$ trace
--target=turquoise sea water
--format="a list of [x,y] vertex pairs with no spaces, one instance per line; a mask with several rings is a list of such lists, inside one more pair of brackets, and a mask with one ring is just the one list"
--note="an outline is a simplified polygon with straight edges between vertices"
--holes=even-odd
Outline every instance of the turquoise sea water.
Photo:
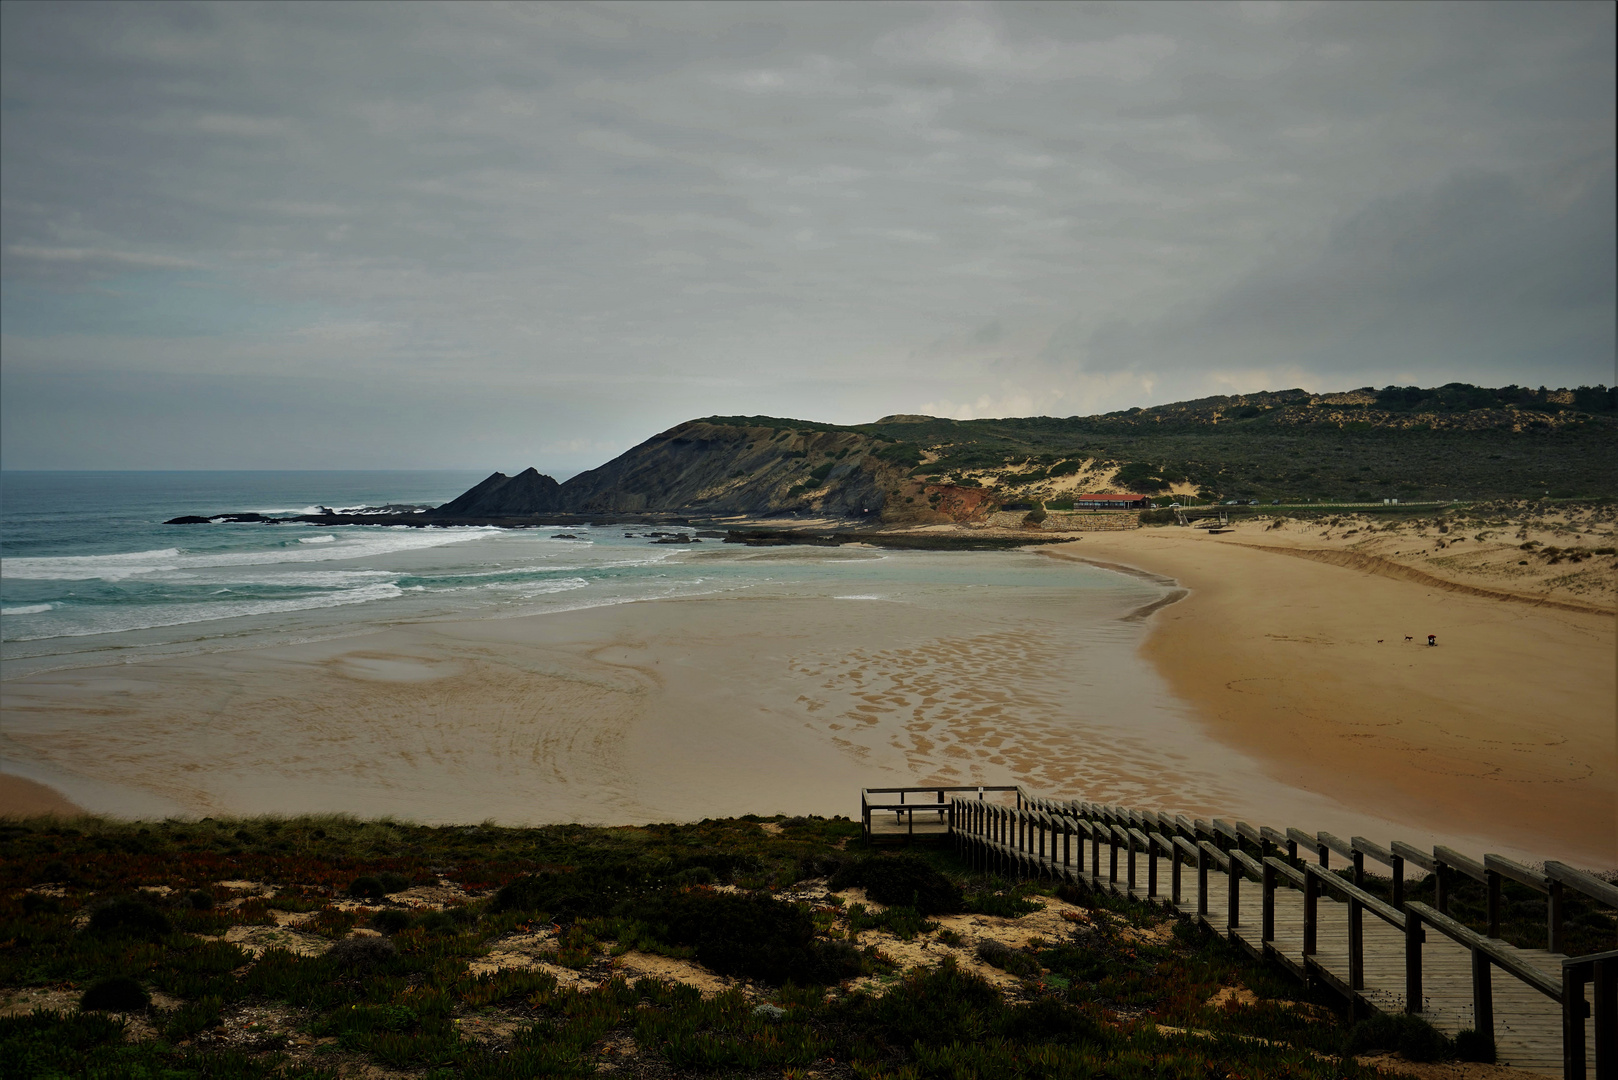
[[390,623],[448,617],[506,617],[663,598],[705,595],[819,595],[852,599],[939,599],[970,589],[993,589],[1002,596],[1054,589],[1107,594],[1106,608],[1156,597],[1151,585],[1021,552],[934,553],[812,548],[749,549],[711,539],[687,545],[655,544],[641,525],[525,529],[231,524],[164,526],[169,517],[230,511],[294,512],[395,503],[438,504],[483,478],[471,472],[0,472],[0,631],[10,676],[41,667],[99,662],[110,651],[186,651],[336,636]]

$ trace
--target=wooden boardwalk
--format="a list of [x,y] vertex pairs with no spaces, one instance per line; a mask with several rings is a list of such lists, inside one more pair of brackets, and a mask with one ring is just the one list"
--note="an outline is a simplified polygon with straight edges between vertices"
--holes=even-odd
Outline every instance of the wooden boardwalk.
[[[1484,882],[1496,912],[1503,879],[1525,882],[1547,894],[1548,944],[1559,945],[1562,896],[1569,889],[1618,908],[1618,888],[1552,861],[1542,873],[1492,855],[1480,863],[1442,846],[1429,854],[1398,842],[1385,848],[1357,836],[1350,843],[1331,836],[1047,799],[1015,789],[1016,806],[988,802],[985,790],[905,789],[903,802],[864,800],[867,840],[904,834],[908,817],[917,836],[944,836],[974,865],[1018,876],[1049,877],[1165,905],[1262,959],[1272,960],[1305,981],[1326,983],[1359,1009],[1414,1012],[1448,1035],[1467,1029],[1492,1034],[1499,1063],[1580,1080],[1618,1078],[1618,951],[1571,959],[1557,950],[1520,948],[1462,926],[1448,917],[1446,896],[1458,874]],[[1437,876],[1436,907],[1402,899],[1406,862]],[[1384,902],[1361,888],[1366,857],[1391,869],[1397,905]],[[1330,871],[1333,852],[1354,870],[1351,879]],[[877,825],[884,809],[895,818]]]

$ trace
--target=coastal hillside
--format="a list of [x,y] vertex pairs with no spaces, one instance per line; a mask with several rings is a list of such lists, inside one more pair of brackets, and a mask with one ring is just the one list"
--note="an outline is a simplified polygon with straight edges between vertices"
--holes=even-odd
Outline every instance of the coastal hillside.
[[510,478],[498,473],[434,513],[442,518],[480,518],[554,513],[671,513],[716,516],[813,516],[901,523],[980,521],[995,509],[1070,508],[1076,494],[1091,491],[1127,491],[1181,498],[1355,501],[1608,496],[1615,494],[1614,446],[1618,446],[1618,392],[1602,386],[1552,390],[1451,384],[1438,388],[1392,387],[1323,394],[1294,390],[1202,399],[1091,416],[959,420],[902,414],[852,426],[759,416],[706,417],[681,424],[562,484],[531,470]]

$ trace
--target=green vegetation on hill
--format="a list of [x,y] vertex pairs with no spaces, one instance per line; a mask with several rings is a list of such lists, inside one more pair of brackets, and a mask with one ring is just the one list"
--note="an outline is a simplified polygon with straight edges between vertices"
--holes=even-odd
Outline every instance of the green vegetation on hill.
[[1491,389],[1458,383],[1428,390],[1405,386],[1316,396],[1301,390],[1196,400],[1095,416],[959,421],[929,417],[882,421],[853,429],[937,455],[925,468],[930,475],[947,475],[969,470],[1010,470],[1001,483],[1021,484],[1075,470],[1075,463],[1088,458],[1123,466],[1117,484],[1150,493],[1187,480],[1209,497],[1360,500],[1572,496],[1614,495],[1613,445],[1618,445],[1618,394],[1603,386],[1569,390]]
[[[860,826],[839,818],[751,818],[632,828],[429,827],[327,818],[137,822],[28,820],[0,827],[0,990],[56,996],[56,1006],[0,1018],[0,1062],[5,1076],[322,1077],[388,1074],[429,1078],[623,1075],[761,1077],[820,1075],[868,1080],[966,1077],[1371,1077],[1346,1054],[1402,1048],[1411,1057],[1453,1056],[1456,1045],[1413,1019],[1355,1023],[1340,1004],[1154,908],[1076,891],[975,875],[946,853],[871,856],[846,849]],[[941,921],[960,911],[1014,921],[1062,902],[1061,931],[1016,947],[984,937],[972,953]],[[632,984],[614,972],[630,950],[749,980],[716,990],[647,975]],[[919,940],[944,959],[905,970],[884,950]],[[470,966],[494,948],[546,961],[475,972]],[[973,968],[980,963],[1011,977],[998,987]],[[858,886],[878,909],[837,895]],[[961,930],[992,925],[959,915]]]

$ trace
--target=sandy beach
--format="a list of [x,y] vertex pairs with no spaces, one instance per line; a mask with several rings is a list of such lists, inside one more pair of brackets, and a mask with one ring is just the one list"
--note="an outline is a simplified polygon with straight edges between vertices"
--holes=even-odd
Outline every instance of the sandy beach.
[[1263,762],[1276,779],[1400,821],[1429,822],[1436,831],[1467,831],[1603,869],[1618,865],[1618,726],[1614,616],[1578,595],[1548,605],[1525,593],[1506,599],[1499,584],[1484,575],[1453,573],[1449,579],[1321,537],[1318,529],[1257,527],[1220,535],[1181,527],[1094,534],[1047,552],[1052,556],[1126,565],[1175,578],[1190,590],[1187,599],[1158,614],[1143,650],[1182,699],[1193,703],[1210,736]]
[[675,599],[519,618],[421,621],[323,641],[29,673],[4,682],[6,771],[0,813],[70,812],[76,808],[135,815],[288,813],[308,808],[432,821],[624,823],[749,813],[854,813],[861,785],[1019,783],[1048,794],[1461,847],[1605,868],[1618,865],[1613,618],[1571,603],[1552,608],[1386,571],[1304,530],[1245,528],[1217,537],[1186,528],[1091,534],[1025,557],[1044,562],[1094,562],[1117,587],[1085,595],[1035,590],[1008,604],[967,588],[918,604],[829,597]]
[[82,815],[85,811],[52,787],[23,777],[0,773],[0,816],[32,817],[46,815],[64,817]]

